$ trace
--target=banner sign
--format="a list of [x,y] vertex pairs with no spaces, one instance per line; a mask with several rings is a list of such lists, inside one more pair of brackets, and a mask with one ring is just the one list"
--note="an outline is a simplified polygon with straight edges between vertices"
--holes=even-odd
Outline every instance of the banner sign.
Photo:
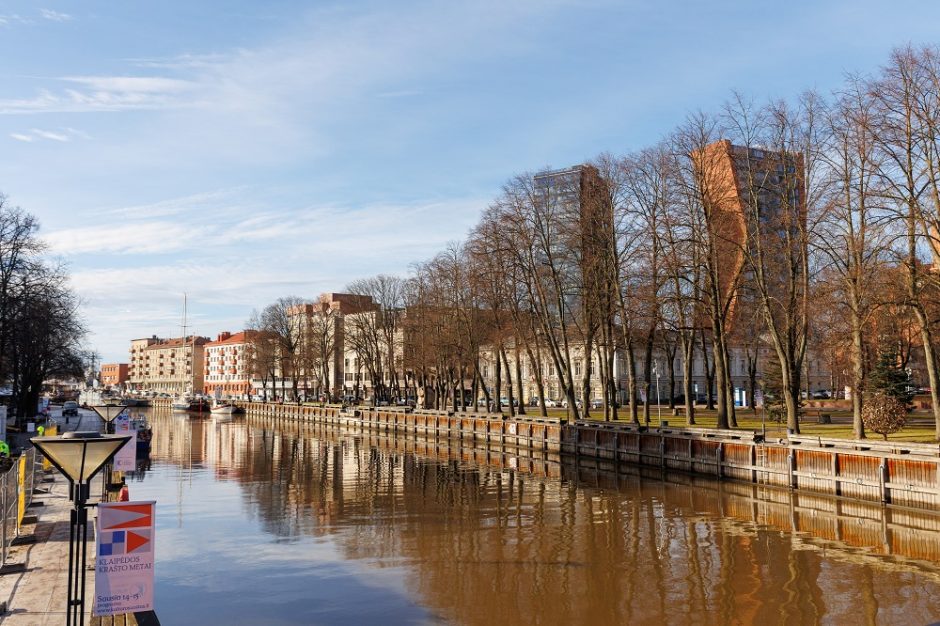
[[136,454],[137,442],[136,444],[137,435],[136,431],[130,429],[125,432],[117,432],[117,434],[131,435],[131,439],[126,442],[114,457],[113,462],[113,469],[117,471],[126,472],[130,472],[136,470]]
[[155,501],[141,502],[112,502],[99,504],[96,531],[97,540],[95,586],[94,617],[153,610],[154,567]]
[[130,427],[130,417],[125,413],[123,413],[113,420],[115,434],[122,435],[130,435],[131,439],[118,451],[113,460],[113,466],[114,470],[125,472],[134,471],[136,468],[136,431]]

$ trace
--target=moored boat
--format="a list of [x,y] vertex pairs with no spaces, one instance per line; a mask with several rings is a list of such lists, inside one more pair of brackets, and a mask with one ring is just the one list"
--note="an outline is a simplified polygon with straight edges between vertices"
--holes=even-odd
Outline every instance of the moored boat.
[[216,401],[212,406],[210,410],[213,415],[231,415],[244,412],[244,410],[233,403],[221,401],[222,402]]
[[152,428],[143,416],[139,415],[131,420],[130,426],[136,433],[136,450],[138,455],[148,455],[151,449]]
[[187,395],[182,395],[175,398],[171,403],[171,408],[175,411],[189,411],[192,402],[192,398]]

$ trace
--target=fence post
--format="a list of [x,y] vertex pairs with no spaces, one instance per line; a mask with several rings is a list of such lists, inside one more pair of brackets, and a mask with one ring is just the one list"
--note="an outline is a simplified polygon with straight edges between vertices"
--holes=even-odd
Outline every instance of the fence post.
[[889,481],[888,472],[888,467],[885,459],[882,458],[879,468],[879,485],[883,504],[889,504],[891,500],[890,492],[886,485]]
[[796,478],[794,474],[796,467],[796,456],[795,452],[791,446],[788,455],[788,480],[790,489],[796,488]]
[[2,507],[2,558],[0,558],[0,566],[5,566],[7,558],[8,534],[8,480],[9,472],[5,472],[0,480],[0,484],[2,484],[2,496],[0,496],[0,507]]

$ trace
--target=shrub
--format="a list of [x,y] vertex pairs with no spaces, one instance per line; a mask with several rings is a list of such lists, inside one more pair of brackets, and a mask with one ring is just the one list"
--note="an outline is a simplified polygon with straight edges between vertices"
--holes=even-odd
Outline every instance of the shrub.
[[881,392],[877,392],[866,398],[862,413],[863,422],[866,428],[883,436],[887,441],[887,435],[898,431],[904,426],[908,410],[907,405],[901,400],[894,396]]

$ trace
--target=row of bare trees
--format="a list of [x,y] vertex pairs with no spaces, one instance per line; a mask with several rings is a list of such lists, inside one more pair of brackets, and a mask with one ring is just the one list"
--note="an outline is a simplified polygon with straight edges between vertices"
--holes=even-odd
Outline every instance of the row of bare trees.
[[[479,399],[491,408],[525,411],[526,389],[534,383],[543,415],[551,384],[578,418],[591,414],[594,389],[600,388],[605,419],[650,420],[654,378],[661,376],[669,382],[668,401],[682,400],[689,423],[695,423],[695,363],[704,374],[709,405],[715,404],[719,428],[737,425],[730,354],[745,355],[750,401],[769,359],[779,381],[788,427],[796,432],[810,354],[830,369],[833,386],[844,383],[851,391],[856,436],[865,436],[861,419],[868,370],[879,354],[889,350],[914,369],[922,362],[922,384],[930,389],[940,439],[940,385],[937,348],[940,278],[934,262],[940,255],[940,53],[934,48],[897,49],[884,67],[870,77],[851,76],[839,91],[826,97],[811,91],[792,99],[755,103],[736,93],[718,113],[693,115],[657,144],[624,156],[602,154],[579,168],[517,175],[507,182],[468,236],[415,268],[409,279],[381,276],[351,284],[348,290],[372,297],[377,307],[371,314],[348,316],[342,343],[356,355],[352,367],[383,397],[417,396],[426,406],[465,408]],[[300,337],[287,321],[265,308],[256,325],[277,337],[281,372],[314,372],[318,367],[300,354],[317,343]],[[304,303],[285,300],[275,306],[282,311]]]
[[255,379],[260,381],[263,401],[271,398],[300,400],[306,397],[316,397],[332,394],[334,369],[333,363],[338,347],[334,329],[338,313],[321,299],[309,302],[295,296],[281,297],[260,311],[253,312],[247,324],[247,368]]
[[39,224],[33,216],[19,208],[10,206],[0,194],[0,379],[9,384],[12,392],[13,407],[19,417],[35,415],[44,382],[51,378],[82,378],[89,354],[82,346],[85,328],[79,314],[79,301],[70,287],[65,267],[47,258],[45,245],[38,236]]
[[[735,93],[720,113],[694,115],[658,144],[623,157],[603,154],[578,171],[518,175],[508,182],[468,237],[415,269],[412,307],[424,306],[439,311],[433,351],[409,365],[449,383],[451,399],[462,397],[456,387],[471,378],[489,401],[523,396],[520,363],[526,363],[544,405],[545,372],[552,371],[575,414],[579,398],[588,414],[592,376],[604,391],[604,416],[617,419],[616,360],[623,360],[629,419],[649,418],[655,355],[664,355],[668,381],[681,380],[686,416],[694,423],[693,363],[700,358],[714,393],[719,427],[736,425],[729,360],[731,345],[745,355],[753,398],[763,347],[779,372],[788,426],[796,432],[809,348],[851,391],[856,436],[864,437],[861,415],[868,370],[880,351],[893,350],[905,364],[923,361],[922,385],[931,389],[934,417],[940,417],[937,343],[940,276],[933,264],[940,255],[940,59],[935,48],[896,50],[885,67],[871,77],[852,77],[828,99],[810,91],[795,99],[756,104]],[[483,346],[495,356],[495,389],[488,390],[479,372]]]

